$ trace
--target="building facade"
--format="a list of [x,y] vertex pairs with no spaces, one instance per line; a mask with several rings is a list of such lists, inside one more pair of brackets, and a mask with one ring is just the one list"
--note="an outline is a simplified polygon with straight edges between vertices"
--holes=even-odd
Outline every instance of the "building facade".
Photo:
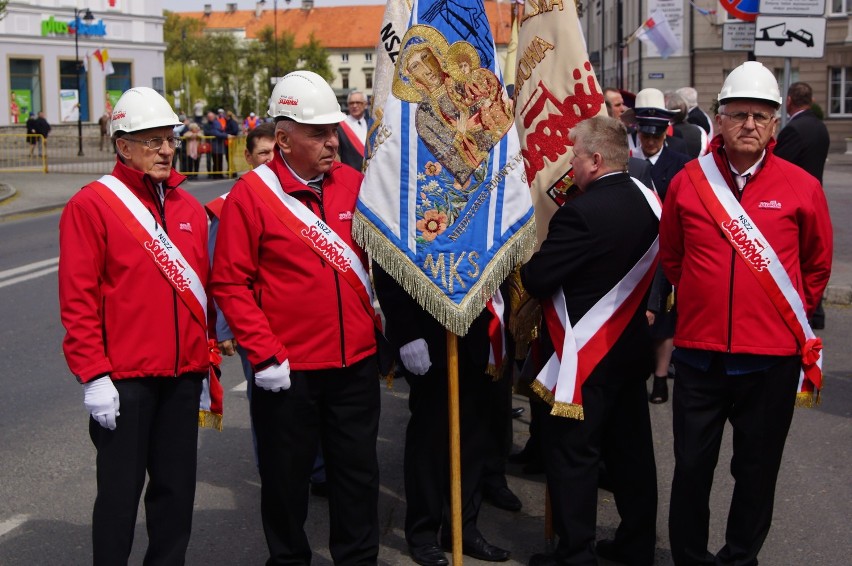
[[[743,24],[726,12],[718,0],[586,0],[584,4],[581,22],[587,40],[589,55],[602,86],[620,88],[634,93],[644,88],[652,87],[665,91],[687,86],[694,86],[699,94],[699,106],[709,112],[726,75],[734,68],[753,56],[742,41],[733,41],[732,24]],[[825,0],[824,16],[826,20],[824,57],[818,58],[790,58],[790,82],[803,81],[811,85],[814,92],[814,100],[822,109],[831,140],[831,152],[846,150],[846,138],[852,137],[852,20],[849,16],[852,0]],[[661,58],[655,49],[629,37],[657,10],[662,11],[682,46],[668,58]],[[784,84],[785,57],[753,57],[775,72],[780,84]]]
[[[92,0],[74,3],[81,8],[69,7],[67,2],[52,0],[33,0],[18,3],[13,0],[7,6],[6,16],[0,22],[0,59],[4,68],[0,105],[8,110],[0,115],[0,126],[25,124],[29,112],[45,112],[47,120],[53,124],[77,122],[77,111],[84,123],[95,123],[104,112],[108,111],[123,91],[133,86],[149,86],[163,92],[164,56],[162,3],[158,0]],[[92,18],[84,20],[88,8]]]
[[[331,85],[342,102],[350,91],[357,90],[371,97],[375,70],[375,54],[385,9],[384,5],[314,7],[312,0],[290,3],[280,2],[277,11],[272,2],[257,2],[254,10],[238,10],[236,3],[228,3],[224,11],[215,11],[207,4],[203,12],[178,12],[178,16],[198,19],[204,23],[206,33],[229,33],[242,40],[255,40],[262,29],[267,28],[293,34],[296,47],[307,44],[312,36],[326,49],[334,76]],[[510,3],[487,0],[485,5],[500,61],[505,62],[511,27]]]

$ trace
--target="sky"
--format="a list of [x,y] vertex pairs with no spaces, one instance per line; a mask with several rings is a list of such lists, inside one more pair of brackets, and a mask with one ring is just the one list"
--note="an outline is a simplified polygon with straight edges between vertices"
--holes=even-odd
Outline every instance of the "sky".
[[[239,10],[249,10],[254,9],[257,0],[180,0],[177,2],[172,3],[175,7],[170,6],[167,8],[178,12],[197,11],[202,11],[205,4],[211,4],[214,11],[224,11],[227,4],[237,2]],[[314,7],[349,5],[384,4],[386,0],[314,0]],[[286,0],[278,0],[278,10],[297,8],[301,5],[301,0],[291,0],[288,6]],[[274,0],[267,0],[265,9],[273,10]]]

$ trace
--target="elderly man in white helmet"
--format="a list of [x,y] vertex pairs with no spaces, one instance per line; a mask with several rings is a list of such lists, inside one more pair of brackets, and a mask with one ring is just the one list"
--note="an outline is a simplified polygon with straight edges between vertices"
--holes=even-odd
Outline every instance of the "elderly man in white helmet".
[[207,219],[201,204],[177,186],[186,178],[172,169],[172,157],[181,140],[174,137],[173,128],[180,122],[168,102],[150,87],[134,87],[124,93],[113,108],[109,126],[117,158],[113,173],[87,185],[68,202],[60,219],[59,299],[66,334],[63,344],[67,364],[83,387],[85,407],[90,414],[89,433],[97,452],[97,492],[92,521],[94,565],[126,564],[131,551],[139,499],[148,475],[145,503],[148,541],[145,564],[182,564],[190,537],[196,478],[196,452],[202,380],[209,370],[205,285],[209,274],[207,247]]
[[287,74],[273,89],[268,112],[276,120],[274,157],[241,178],[229,194],[222,210],[213,267],[212,292],[238,342],[246,351],[254,370],[251,410],[256,435],[261,481],[261,514],[270,556],[266,565],[311,563],[311,550],[303,528],[308,509],[309,479],[320,439],[326,461],[330,519],[330,552],[335,564],[376,564],[379,538],[377,505],[379,479],[376,446],[380,407],[374,319],[366,256],[351,239],[351,223],[362,178],[361,173],[335,160],[338,149],[337,125],[345,118],[330,86],[319,75],[304,70]]
[[[669,523],[672,554],[676,565],[716,564],[754,565],[771,524],[775,486],[794,406],[815,404],[821,384],[820,343],[807,323],[829,278],[832,254],[832,230],[826,201],[818,181],[797,167],[773,155],[777,111],[782,101],[775,76],[759,62],[749,61],[730,72],[718,96],[720,105],[716,120],[717,134],[708,154],[688,163],[669,185],[660,227],[660,256],[666,276],[678,288],[678,316],[674,338],[676,375],[673,396],[674,468]],[[708,550],[709,496],[726,420],[733,427],[733,456],[730,467],[735,483],[728,516],[724,547],[715,555]]]

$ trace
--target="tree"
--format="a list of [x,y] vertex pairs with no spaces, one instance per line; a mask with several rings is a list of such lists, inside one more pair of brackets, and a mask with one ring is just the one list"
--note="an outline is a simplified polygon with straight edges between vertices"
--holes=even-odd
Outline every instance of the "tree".
[[299,51],[299,57],[302,69],[312,71],[318,74],[331,83],[334,78],[334,74],[328,59],[328,53],[319,41],[314,36],[311,32],[308,43],[301,47]]
[[1,21],[4,17],[5,19],[8,4],[8,0],[0,0],[0,19]]
[[[196,54],[200,42],[203,38],[204,28],[203,22],[192,18],[185,18],[173,12],[166,10],[163,32],[166,45],[165,62],[165,87],[167,100],[175,106],[181,106],[182,111],[191,114],[193,99],[205,98],[200,86],[194,79]],[[172,93],[176,90],[184,91],[181,104],[176,104]]]

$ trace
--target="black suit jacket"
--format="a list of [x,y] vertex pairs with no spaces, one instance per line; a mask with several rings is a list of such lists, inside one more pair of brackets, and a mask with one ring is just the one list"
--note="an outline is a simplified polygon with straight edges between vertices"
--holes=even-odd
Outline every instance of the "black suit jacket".
[[698,106],[690,110],[687,116],[687,122],[693,124],[697,125],[703,129],[709,136],[711,131],[711,126],[707,116],[705,114]]
[[647,188],[653,188],[653,179],[651,175],[651,164],[647,160],[631,157],[629,157],[628,166],[628,174],[642,182]]
[[805,110],[791,119],[778,135],[774,154],[800,167],[818,179],[822,184],[824,167],[829,149],[830,141],[828,132],[824,123],[811,110]]
[[[398,358],[399,349],[410,342],[422,338],[428,345],[431,362],[438,368],[445,370],[447,366],[446,329],[430,314],[426,311],[385,271],[374,261],[372,267],[374,287],[386,322],[385,335],[393,350],[394,356]],[[464,337],[459,338],[459,355],[463,364],[479,369],[484,373],[488,364],[490,344],[488,334],[489,313],[485,308],[473,323]]]
[[[338,130],[339,144],[338,153],[340,161],[360,171],[362,170],[363,162],[366,156],[366,142],[364,146],[364,153],[360,153],[352,143],[343,130],[342,126],[338,125]],[[368,133],[373,121],[365,116],[363,118],[366,122]]]
[[673,150],[668,147],[664,147],[661,152],[659,157],[656,162],[651,168],[651,175],[656,189],[661,199],[664,200],[671,180],[684,166],[691,158],[687,155]]
[[[526,290],[536,298],[549,298],[561,287],[564,293],[570,320],[575,323],[625,276],[652,244],[658,233],[658,221],[644,197],[626,173],[616,173],[594,181],[579,195],[557,210],[550,223],[548,235],[541,248],[523,267],[521,273]],[[646,378],[653,364],[651,339],[645,314],[647,293],[625,330],[595,371],[626,371]]]

